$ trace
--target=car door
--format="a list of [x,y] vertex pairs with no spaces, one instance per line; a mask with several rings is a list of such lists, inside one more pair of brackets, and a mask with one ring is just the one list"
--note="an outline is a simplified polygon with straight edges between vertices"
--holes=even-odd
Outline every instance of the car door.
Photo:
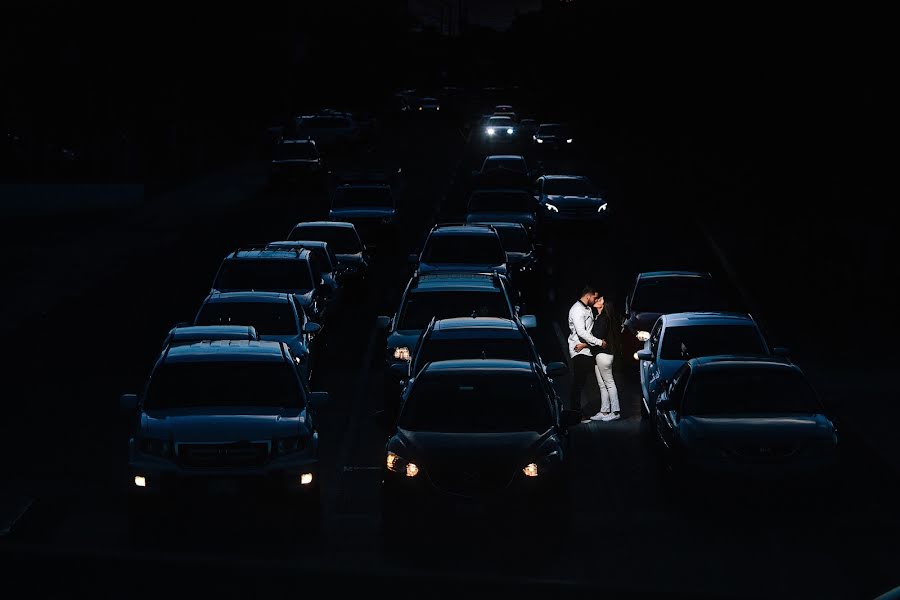
[[690,374],[690,366],[686,364],[676,372],[670,385],[659,396],[656,407],[656,427],[659,438],[666,449],[670,451],[675,447],[681,402]]
[[660,391],[659,355],[659,349],[661,345],[661,339],[663,332],[663,322],[661,317],[654,326],[651,332],[651,337],[645,344],[645,348],[650,350],[655,358],[655,361],[641,361],[640,370],[642,392],[649,412],[652,408]]

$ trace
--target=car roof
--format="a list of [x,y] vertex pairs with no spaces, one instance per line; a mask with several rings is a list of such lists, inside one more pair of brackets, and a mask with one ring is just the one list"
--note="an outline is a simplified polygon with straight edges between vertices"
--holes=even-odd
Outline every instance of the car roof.
[[[492,221],[484,224],[489,224],[498,230],[501,229],[521,229],[527,233],[527,231],[522,223],[514,222],[496,222]],[[480,224],[478,223],[472,223],[475,224]]]
[[290,303],[290,294],[283,293],[260,291],[237,291],[235,292],[226,292],[210,294],[205,301],[207,303],[249,303],[255,302],[260,303]]
[[541,177],[545,180],[587,180],[587,177],[579,175],[545,175]]
[[371,189],[390,190],[391,186],[387,183],[343,183],[338,186],[337,189]]
[[488,371],[500,376],[505,373],[530,374],[535,373],[535,366],[532,362],[498,359],[458,359],[454,360],[438,361],[428,363],[421,373],[439,373],[443,374],[460,373],[467,373]]
[[439,226],[431,231],[430,236],[489,236],[496,237],[496,232],[488,226],[482,225],[447,225]]
[[301,260],[308,259],[309,255],[309,251],[301,248],[273,248],[267,247],[242,250],[237,250],[226,257],[226,260],[242,260],[246,259],[269,260]]
[[749,314],[736,312],[707,312],[697,311],[691,312],[673,313],[662,315],[665,326],[669,327],[673,327],[693,325],[737,325],[756,326],[757,324]]
[[802,374],[802,370],[788,359],[763,355],[746,356],[738,355],[719,355],[693,358],[688,363],[695,372],[707,372],[717,370],[742,369],[770,370],[793,371]]
[[524,156],[520,155],[490,155],[485,158],[485,161],[494,160],[518,160],[525,161]]
[[638,275],[638,280],[671,278],[686,278],[711,279],[711,275],[707,272],[683,271],[657,271],[653,272],[645,272]]
[[517,324],[513,320],[491,317],[463,317],[436,320],[430,334],[431,340],[490,339],[522,340],[526,338]]
[[218,340],[214,341],[203,341],[169,347],[165,354],[164,363],[219,362],[286,362],[286,357],[281,343],[269,341],[231,340]]
[[499,286],[492,274],[477,273],[435,272],[416,276],[410,288],[410,292],[435,292],[451,290],[458,291],[489,292],[499,291]]
[[316,146],[314,140],[307,138],[301,139],[284,139],[280,140],[279,144],[292,144],[305,145],[309,145]]
[[354,223],[339,221],[308,221],[297,223],[294,227],[294,229],[306,227],[323,227],[325,226],[335,228],[355,229]]
[[491,121],[506,122],[512,122],[512,121],[511,117],[507,116],[503,116],[493,115],[487,120]]
[[170,331],[168,339],[170,344],[209,340],[258,340],[259,336],[255,328],[247,325],[212,325],[208,326],[176,326]]

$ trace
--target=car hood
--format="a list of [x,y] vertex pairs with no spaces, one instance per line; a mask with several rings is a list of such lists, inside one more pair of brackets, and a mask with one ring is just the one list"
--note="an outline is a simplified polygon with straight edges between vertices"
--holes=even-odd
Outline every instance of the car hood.
[[580,208],[599,207],[606,202],[600,197],[562,195],[547,195],[547,201],[556,206],[563,206],[575,208]]
[[330,218],[345,221],[349,219],[367,219],[392,218],[395,214],[395,209],[384,207],[374,207],[370,208],[347,208],[331,209],[329,212]]
[[516,223],[520,223],[526,226],[533,226],[535,221],[535,217],[533,212],[519,211],[512,212],[498,211],[478,211],[474,212],[469,212],[466,217],[466,223],[473,223],[508,222]]
[[833,439],[834,431],[832,423],[823,415],[797,414],[759,414],[757,415],[702,416],[685,416],[679,422],[679,431],[683,440],[687,442],[706,440],[728,446],[734,446],[770,443],[793,443]]
[[445,263],[433,264],[425,263],[420,263],[418,269],[420,274],[439,272],[454,272],[477,273],[490,273],[495,271],[502,275],[507,274],[507,269],[505,264],[500,265],[494,264]]
[[275,407],[210,407],[198,408],[149,411],[142,414],[141,433],[152,438],[169,439],[177,443],[194,442],[221,442],[267,440],[279,437],[288,437],[307,434],[308,429],[306,425],[307,417],[305,409],[283,409]]
[[486,464],[516,468],[523,467],[532,460],[532,454],[549,433],[525,432],[495,433],[450,433],[416,432],[399,429],[397,436],[410,455],[408,459],[419,461],[424,468],[442,468],[450,467],[461,468],[467,465],[479,465]]

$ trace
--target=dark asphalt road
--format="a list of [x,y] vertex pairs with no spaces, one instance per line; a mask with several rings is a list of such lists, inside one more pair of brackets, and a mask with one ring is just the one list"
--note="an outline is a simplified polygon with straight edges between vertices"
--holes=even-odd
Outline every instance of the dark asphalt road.
[[[900,582],[898,488],[896,479],[854,435],[847,435],[838,482],[829,492],[775,490],[743,495],[717,493],[715,487],[682,496],[667,484],[639,416],[637,377],[625,368],[617,374],[623,401],[622,421],[582,425],[573,430],[575,510],[574,529],[557,545],[542,545],[534,533],[554,523],[524,522],[511,533],[484,523],[449,536],[423,531],[402,552],[385,547],[380,533],[378,487],[384,437],[368,415],[381,406],[380,366],[383,341],[374,330],[375,315],[393,313],[409,273],[405,260],[434,221],[461,217],[468,176],[484,156],[480,148],[462,135],[456,122],[413,122],[393,124],[369,152],[341,159],[346,165],[402,165],[406,183],[399,199],[404,235],[376,257],[370,288],[351,303],[344,317],[328,325],[329,347],[312,387],[329,391],[333,401],[320,430],[324,508],[323,532],[315,538],[285,537],[281,517],[262,503],[172,517],[153,539],[133,540],[128,533],[124,498],[127,433],[117,412],[117,395],[139,389],[171,324],[192,319],[223,255],[237,245],[283,238],[295,221],[323,216],[323,194],[265,187],[265,161],[252,161],[196,183],[156,213],[155,228],[127,220],[71,242],[115,266],[83,288],[73,287],[48,315],[21,322],[9,336],[16,353],[5,377],[8,389],[22,390],[8,400],[0,441],[1,491],[8,498],[27,496],[35,500],[12,535],[0,539],[0,549],[11,575],[48,565],[76,575],[71,581],[113,596],[132,577],[149,571],[216,577],[222,591],[258,590],[305,575],[325,589],[341,590],[352,582],[380,591],[407,585],[431,596],[469,583],[483,592],[552,590],[554,594],[607,592],[624,598],[667,593],[687,597],[870,598]],[[559,328],[564,331],[566,310],[585,281],[597,282],[619,306],[636,272],[671,267],[709,270],[724,281],[726,277],[699,230],[689,219],[649,218],[642,209],[653,198],[678,187],[664,176],[635,180],[612,170],[612,141],[597,138],[576,158],[545,160],[546,169],[585,173],[606,189],[616,217],[608,228],[548,240],[549,257],[543,295],[527,299],[539,316],[536,342],[545,361],[564,360]],[[41,256],[48,273],[72,274],[63,249]],[[48,577],[37,585],[59,593],[68,584]],[[162,581],[141,577],[143,592],[166,588]],[[119,577],[94,581],[87,573],[108,573],[113,568]],[[558,379],[562,394],[567,394],[568,378]]]

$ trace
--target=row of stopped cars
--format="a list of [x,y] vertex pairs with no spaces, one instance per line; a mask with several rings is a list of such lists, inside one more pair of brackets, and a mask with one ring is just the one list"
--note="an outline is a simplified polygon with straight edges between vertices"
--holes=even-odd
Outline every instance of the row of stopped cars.
[[787,358],[787,349],[770,347],[759,325],[749,314],[734,311],[708,272],[663,271],[640,273],[628,298],[622,329],[639,369],[642,399],[641,413],[669,468],[687,478],[711,476],[737,482],[756,477],[794,483],[830,484],[836,463],[838,444],[837,428],[801,369]]
[[[544,363],[528,332],[538,325],[535,315],[525,314],[498,226],[486,224],[438,224],[429,233],[420,254],[411,257],[415,268],[394,315],[378,317],[378,326],[385,334],[383,409],[378,415],[387,438],[383,459],[382,520],[389,535],[398,535],[434,514],[510,518],[530,516],[545,511],[558,517],[568,497],[566,466],[569,455],[569,428],[580,422],[580,413],[564,410],[552,378],[568,373],[565,363]],[[522,224],[511,224],[515,231],[528,239]]]
[[510,146],[523,147],[539,155],[555,154],[570,151],[577,147],[574,133],[568,125],[561,123],[540,123],[534,119],[520,119],[512,105],[497,105],[491,114],[482,116],[477,138],[484,147]]
[[160,502],[206,498],[208,493],[264,495],[274,502],[283,502],[289,517],[313,528],[318,526],[319,497],[318,412],[328,407],[328,393],[313,391],[309,383],[326,340],[327,323],[340,308],[345,293],[365,283],[368,259],[367,250],[351,222],[299,222],[284,240],[257,247],[239,249],[226,255],[192,323],[182,323],[170,331],[142,392],[122,395],[121,406],[133,424],[129,445],[129,494],[132,522],[143,530],[160,516]]

